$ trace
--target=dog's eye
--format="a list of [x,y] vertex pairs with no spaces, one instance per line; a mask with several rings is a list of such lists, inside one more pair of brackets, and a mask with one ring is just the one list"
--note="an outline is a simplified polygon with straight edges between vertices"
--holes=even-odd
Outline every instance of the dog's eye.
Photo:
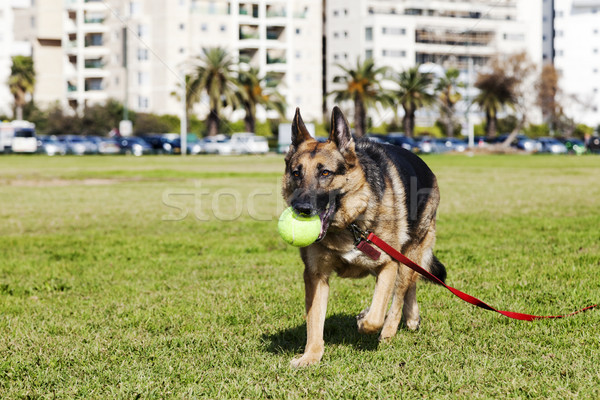
[[321,176],[326,177],[331,175],[332,173],[332,172],[328,170],[324,170],[321,172]]
[[293,171],[292,174],[294,177],[300,177],[300,172],[296,170],[297,171]]

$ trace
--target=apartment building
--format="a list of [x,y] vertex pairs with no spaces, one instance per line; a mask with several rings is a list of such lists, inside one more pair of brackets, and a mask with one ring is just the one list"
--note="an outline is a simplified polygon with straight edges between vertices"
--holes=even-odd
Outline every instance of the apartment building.
[[[111,98],[124,102],[131,111],[180,114],[182,108],[179,96],[183,74],[193,68],[194,60],[206,47],[224,47],[237,60],[247,61],[262,73],[273,72],[283,83],[279,88],[290,106],[288,117],[292,117],[295,106],[300,106],[308,119],[320,118],[322,101],[321,78],[322,2],[308,0],[34,0],[28,0],[29,6],[14,18],[21,22],[14,29],[15,35],[31,43],[38,81],[34,97],[41,104],[57,102],[80,112],[86,105],[104,102]],[[196,110],[200,115],[207,112],[207,101],[201,101]],[[260,109],[259,118],[273,116]],[[231,117],[242,117],[243,113]]]
[[545,60],[553,63],[559,74],[560,78],[559,83],[564,95],[562,101],[566,115],[579,122],[595,127],[600,124],[600,0],[544,0],[545,32],[552,32],[552,36],[546,37]]
[[18,0],[4,0],[0,2],[0,115],[12,116],[13,97],[10,92],[7,82],[10,76],[13,56],[31,56],[32,51],[30,42],[17,40],[14,35],[15,25],[15,14],[29,5],[28,1]]
[[378,66],[388,66],[397,71],[421,64],[428,64],[428,71],[440,73],[446,68],[454,67],[462,71],[462,79],[474,81],[475,73],[486,65],[494,55],[526,51],[534,63],[541,64],[541,45],[542,39],[541,2],[527,0],[456,0],[452,1],[434,0],[328,0],[326,10],[327,53],[326,58],[327,82],[331,82],[340,71],[336,64],[348,65],[354,64],[356,59],[372,58]]

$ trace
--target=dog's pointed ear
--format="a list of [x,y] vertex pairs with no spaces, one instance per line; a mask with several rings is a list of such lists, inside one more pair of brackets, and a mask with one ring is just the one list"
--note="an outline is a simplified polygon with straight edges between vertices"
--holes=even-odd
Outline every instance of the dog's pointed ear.
[[292,146],[296,148],[303,142],[312,138],[305,125],[301,117],[299,108],[297,107],[292,125],[292,129],[291,142]]
[[331,131],[330,135],[329,140],[335,143],[340,151],[340,152],[344,153],[354,150],[354,141],[350,132],[349,125],[345,117],[339,107],[335,106],[332,112],[331,123]]

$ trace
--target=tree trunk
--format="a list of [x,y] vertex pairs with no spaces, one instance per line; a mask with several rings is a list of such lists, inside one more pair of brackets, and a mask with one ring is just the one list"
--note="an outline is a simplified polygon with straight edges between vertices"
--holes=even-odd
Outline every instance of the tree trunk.
[[366,121],[366,113],[364,105],[362,99],[357,97],[354,102],[355,104],[354,127],[355,131],[354,133],[357,138],[363,137],[365,135]]
[[207,120],[208,136],[216,136],[218,133],[218,129],[219,121],[216,109],[211,109]]
[[489,138],[493,138],[496,134],[496,125],[497,119],[496,114],[489,111],[486,111],[486,136]]
[[409,105],[403,105],[405,113],[403,120],[403,126],[405,133],[406,137],[414,137],[415,116],[415,112],[413,108]]
[[250,132],[255,133],[256,125],[256,107],[253,107],[251,103],[247,101],[244,101],[243,104],[245,111],[245,115],[244,119],[245,127],[246,132]]
[[22,120],[23,118],[23,107],[20,105],[16,105],[15,110],[15,119],[18,120]]
[[249,110],[246,110],[246,114],[244,119],[245,127],[245,131],[255,133],[255,120]]

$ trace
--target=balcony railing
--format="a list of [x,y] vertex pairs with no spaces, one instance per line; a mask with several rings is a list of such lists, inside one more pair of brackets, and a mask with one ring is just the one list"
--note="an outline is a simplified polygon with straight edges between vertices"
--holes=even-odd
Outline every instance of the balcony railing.
[[84,64],[85,68],[103,68],[105,64],[100,60],[86,60]]
[[268,53],[267,56],[267,64],[284,64],[287,62],[285,56],[276,57],[274,56],[270,56]]

